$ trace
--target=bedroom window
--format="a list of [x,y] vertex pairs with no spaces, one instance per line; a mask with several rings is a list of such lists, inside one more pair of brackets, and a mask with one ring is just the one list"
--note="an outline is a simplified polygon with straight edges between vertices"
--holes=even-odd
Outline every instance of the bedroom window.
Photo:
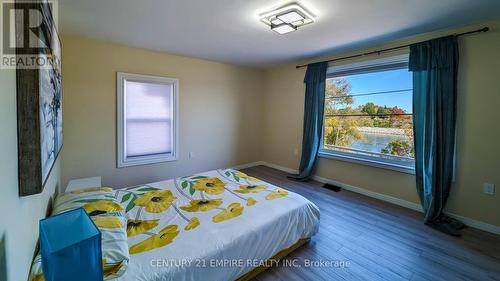
[[123,73],[117,73],[117,119],[118,123],[117,130],[118,147],[117,164],[118,168],[164,162],[177,160],[178,141],[177,143],[178,121],[177,103],[178,99],[178,79]]
[[412,112],[412,74],[408,70],[408,56],[404,55],[347,65],[329,67],[326,83],[324,128],[320,152],[321,157],[338,159],[411,173],[414,171],[413,125]]

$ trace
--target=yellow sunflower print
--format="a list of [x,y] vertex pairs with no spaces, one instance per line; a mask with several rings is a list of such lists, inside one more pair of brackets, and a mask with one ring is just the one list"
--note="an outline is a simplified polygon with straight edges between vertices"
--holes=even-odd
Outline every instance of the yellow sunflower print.
[[271,200],[287,196],[289,192],[282,188],[277,188],[272,192],[268,194],[265,198],[267,199],[265,200]]
[[199,219],[197,217],[193,217],[188,223],[184,229],[184,230],[188,231],[197,227],[200,225]]
[[107,264],[105,259],[102,260],[103,270],[103,276],[106,277],[116,273],[121,269],[122,265],[121,263],[113,264]]
[[213,177],[211,178],[207,178],[196,181],[196,182],[193,187],[196,190],[204,192],[208,194],[215,195],[220,194],[224,192],[224,188],[226,184],[218,178],[217,177]]
[[129,219],[127,222],[127,235],[128,237],[132,237],[143,233],[149,230],[154,228],[158,225],[159,221],[160,220],[137,220]]
[[36,274],[33,278],[32,281],[43,281],[45,280],[44,277],[43,273],[38,273],[40,274]]
[[71,194],[79,194],[91,192],[112,192],[113,190],[112,188],[106,187],[97,187],[95,188],[91,188],[80,190],[69,192]]
[[223,199],[212,199],[210,200],[191,200],[188,205],[182,206],[180,206],[180,210],[181,209],[188,212],[200,212],[198,211],[205,212],[211,210],[218,207],[223,203]]
[[130,247],[129,250],[130,254],[136,254],[147,251],[166,246],[166,245],[170,244],[179,233],[178,226],[176,225],[168,225],[159,232],[145,240]]
[[257,185],[259,186],[253,185],[242,185],[244,186],[240,186],[239,189],[233,191],[235,192],[245,194],[252,193],[256,193],[263,190],[267,189],[267,186],[263,185]]
[[119,204],[115,202],[108,200],[99,200],[92,202],[88,203],[81,207],[90,215],[88,216],[93,216],[108,213],[122,211],[123,207]]
[[235,175],[241,178],[246,179],[252,181],[260,181],[260,180],[254,177],[249,176],[246,174],[242,172],[238,171],[237,172],[236,170]]
[[257,201],[253,198],[252,197],[248,197],[250,198],[247,198],[247,204],[245,205],[250,206],[251,206],[255,205]]
[[238,203],[232,203],[224,210],[218,214],[213,217],[212,220],[215,223],[221,222],[241,215],[243,211],[244,208]]
[[107,217],[94,217],[93,220],[94,222],[98,228],[121,228],[122,226],[120,218],[116,217],[109,216]]
[[160,213],[168,209],[176,198],[169,189],[162,191],[152,191],[144,193],[143,196],[139,198],[134,201],[135,205],[144,207],[147,212],[154,213]]

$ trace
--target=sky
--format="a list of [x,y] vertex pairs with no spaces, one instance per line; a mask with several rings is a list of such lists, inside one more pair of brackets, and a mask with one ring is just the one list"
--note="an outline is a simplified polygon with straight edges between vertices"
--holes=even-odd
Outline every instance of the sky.
[[[377,92],[412,89],[412,73],[406,69],[400,69],[381,72],[354,75],[343,77],[350,82],[352,87],[351,92],[353,95]],[[354,97],[354,102],[351,106],[354,108],[367,103],[368,102],[372,102],[378,105],[390,107],[398,106],[398,107],[403,109],[408,113],[412,113],[412,91],[405,91],[405,92],[381,94],[364,96]]]

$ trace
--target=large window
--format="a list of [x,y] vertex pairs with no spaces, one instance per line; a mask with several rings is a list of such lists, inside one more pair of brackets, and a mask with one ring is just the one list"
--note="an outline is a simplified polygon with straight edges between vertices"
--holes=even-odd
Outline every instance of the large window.
[[329,68],[326,83],[325,114],[322,143],[321,156],[351,161],[409,172],[413,171],[414,165],[413,131],[412,114],[412,74],[408,70],[408,55],[395,57]]
[[117,80],[118,143],[118,167],[124,167],[177,160],[177,105],[178,83],[177,79],[123,73],[118,73]]

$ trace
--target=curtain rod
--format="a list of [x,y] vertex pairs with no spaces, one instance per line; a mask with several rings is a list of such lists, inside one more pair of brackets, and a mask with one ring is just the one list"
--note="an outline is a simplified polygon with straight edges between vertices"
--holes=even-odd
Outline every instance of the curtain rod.
[[[383,52],[391,51],[406,48],[412,45],[410,44],[406,44],[408,45],[405,45],[389,48],[369,52],[338,58],[322,61],[323,62],[331,62],[348,59],[366,56],[368,55],[379,54]],[[487,32],[489,31],[489,27],[483,27],[483,28],[471,31],[455,34],[456,37],[475,33]],[[302,65],[297,65],[296,67],[297,69],[305,67],[306,67],[310,64],[304,64]]]

